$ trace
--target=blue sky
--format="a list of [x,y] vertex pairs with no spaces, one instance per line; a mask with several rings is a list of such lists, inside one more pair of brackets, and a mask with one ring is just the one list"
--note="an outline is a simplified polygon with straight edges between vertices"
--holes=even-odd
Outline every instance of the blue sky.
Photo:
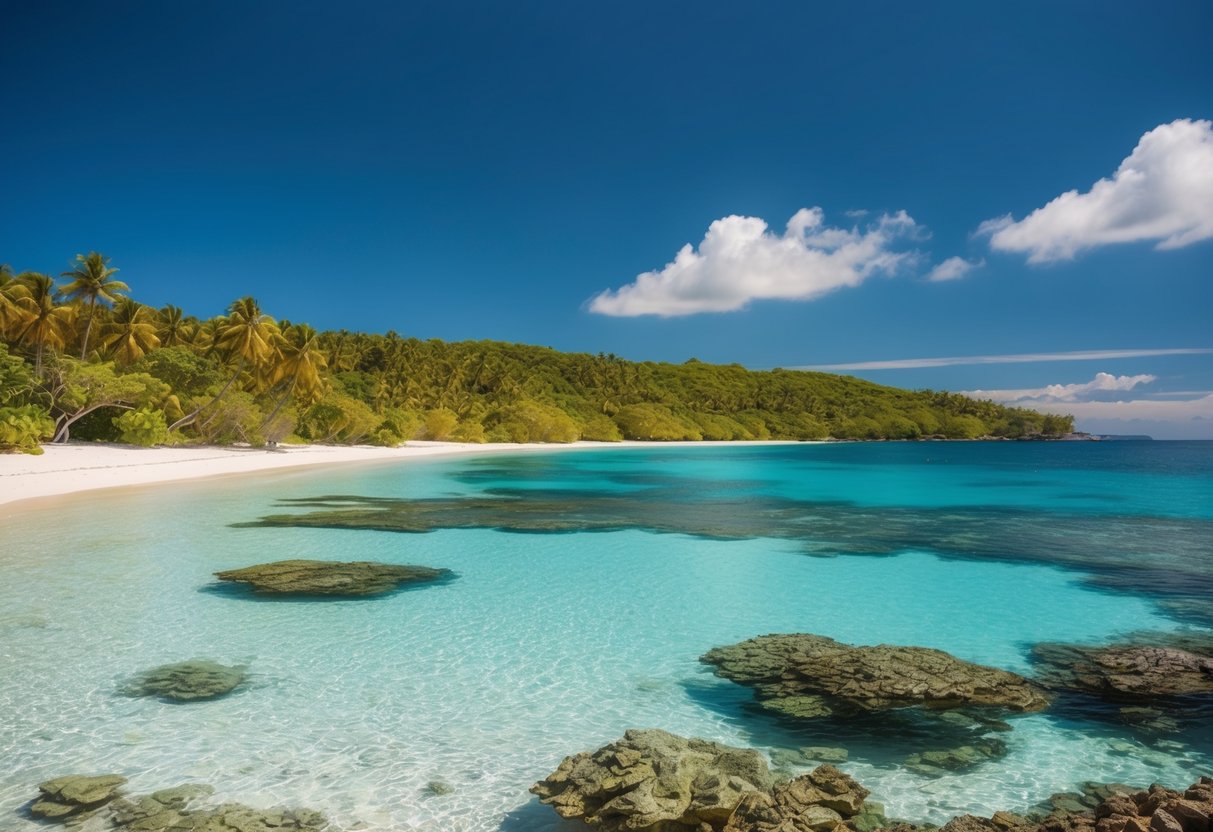
[[[1213,353],[1108,355],[1107,351],[1213,350],[1213,127],[1213,5],[1203,2],[1130,3],[1072,2],[891,4],[517,3],[83,3],[5,4],[0,92],[0,260],[21,269],[61,272],[77,252],[98,249],[111,256],[141,301],[210,316],[250,292],[274,315],[313,324],[447,339],[490,338],[657,360],[699,359],[765,368],[1032,354],[1051,359],[847,369],[875,381],[905,386],[973,390],[1073,411],[1090,430],[1213,438]],[[949,260],[952,273],[955,279],[931,281],[931,271]]]

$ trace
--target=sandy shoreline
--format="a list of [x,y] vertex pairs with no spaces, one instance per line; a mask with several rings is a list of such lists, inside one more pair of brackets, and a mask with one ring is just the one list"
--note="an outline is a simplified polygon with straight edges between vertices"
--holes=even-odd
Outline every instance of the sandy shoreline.
[[[398,448],[363,446],[285,446],[275,450],[221,447],[141,448],[95,443],[86,443],[46,446],[44,455],[0,455],[0,504],[10,507],[15,503],[100,489],[138,486],[318,465],[343,464],[510,452],[597,448],[650,447],[657,443],[631,442],[614,443],[580,442],[568,444],[471,444],[415,441]],[[711,443],[709,444],[796,444],[775,442]],[[660,446],[708,444],[706,443],[660,443]]]

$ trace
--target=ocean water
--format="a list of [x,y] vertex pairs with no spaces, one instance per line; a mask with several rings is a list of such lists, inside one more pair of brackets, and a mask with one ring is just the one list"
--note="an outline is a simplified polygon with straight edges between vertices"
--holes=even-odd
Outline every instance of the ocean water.
[[[1205,631],[1213,620],[1213,443],[922,443],[574,450],[287,472],[128,491],[98,492],[4,513],[0,532],[0,829],[41,829],[19,813],[42,779],[73,772],[125,774],[134,793],[198,780],[215,786],[217,799],[321,809],[344,828],[457,832],[578,829],[532,799],[526,789],[568,754],[599,747],[631,727],[655,727],[770,752],[807,745],[844,745],[850,771],[894,817],[939,822],[958,813],[1021,809],[1087,781],[1182,785],[1213,771],[1213,733],[1203,718],[1161,737],[1067,710],[1011,718],[1007,755],[964,772],[926,778],[900,766],[908,754],[949,745],[945,730],[895,716],[863,722],[785,723],[755,709],[747,689],[714,676],[697,658],[709,648],[773,632],[811,632],[850,643],[922,645],[1030,675],[1030,645],[1048,640],[1102,644],[1134,631]],[[369,600],[259,600],[214,587],[212,572],[286,558],[360,559],[449,567],[457,579]],[[192,657],[249,665],[250,683],[223,699],[184,705],[124,696],[122,684],[140,670]],[[426,787],[437,780],[453,790],[437,796]]]

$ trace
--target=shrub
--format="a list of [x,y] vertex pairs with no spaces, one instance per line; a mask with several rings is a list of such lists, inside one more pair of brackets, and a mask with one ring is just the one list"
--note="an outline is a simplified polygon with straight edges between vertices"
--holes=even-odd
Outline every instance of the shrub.
[[617,424],[604,414],[594,414],[587,418],[582,425],[580,439],[593,441],[614,442],[620,441],[624,438]]
[[625,406],[619,409],[613,417],[626,439],[641,440],[672,441],[681,440],[702,440],[702,435],[696,427],[675,415],[669,408],[657,404],[646,403]]
[[458,416],[448,408],[438,408],[427,412],[424,417],[423,429],[422,434],[424,438],[436,441],[444,441],[449,440],[458,424]]
[[26,405],[18,407],[0,407],[0,452],[20,452],[34,454],[43,453],[39,443],[51,438],[54,432],[54,422],[46,411],[34,405]]
[[121,441],[130,444],[148,447],[165,443],[168,437],[167,423],[163,411],[144,407],[143,409],[127,411],[112,419],[113,425],[120,433]]

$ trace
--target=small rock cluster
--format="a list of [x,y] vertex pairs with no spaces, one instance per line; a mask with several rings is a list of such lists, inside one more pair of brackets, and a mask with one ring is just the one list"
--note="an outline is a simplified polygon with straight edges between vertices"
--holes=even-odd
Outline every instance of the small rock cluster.
[[658,730],[628,730],[623,739],[595,751],[566,758],[550,776],[530,789],[565,819],[580,819],[607,832],[887,832],[1176,832],[1213,832],[1213,778],[1204,777],[1181,793],[1156,785],[1136,792],[1125,786],[1088,784],[1083,793],[1053,795],[1048,814],[1025,816],[1003,811],[986,818],[962,814],[941,827],[887,821],[879,804],[866,801],[870,792],[845,773],[828,764],[788,781],[774,782],[758,752],[695,739],[687,739]]
[[645,829],[654,832],[683,832],[704,828],[721,830],[745,793],[771,789],[775,780],[761,754],[753,750],[736,748],[700,739],[687,739],[656,729],[627,731],[622,739],[590,753],[585,752],[565,758],[553,774],[535,784],[530,790],[564,818],[579,818],[608,832]]
[[118,775],[85,776],[69,775],[39,785],[40,795],[29,807],[30,814],[37,818],[73,824],[86,819],[96,819],[89,829],[104,829],[113,832],[336,832],[321,813],[310,810],[259,810],[239,804],[193,807],[195,802],[214,793],[209,786],[193,784],[162,790],[140,797],[122,797],[120,790],[127,779]]
[[841,828],[840,832],[871,829],[883,825],[884,817],[877,806],[864,803],[870,792],[848,775],[829,765],[822,765],[810,773],[777,785],[772,790],[750,792],[743,797],[725,825],[723,832],[828,832]]
[[865,817],[854,829],[870,830],[882,824],[879,808],[864,802],[869,793],[847,775],[830,765],[821,765],[811,773],[777,785],[760,753],[653,729],[628,731],[622,739],[593,752],[567,757],[549,777],[535,784],[530,790],[565,819],[580,819],[607,832],[797,832],[826,832],[845,822]]
[[44,782],[39,785],[40,796],[30,805],[30,813],[36,817],[48,820],[63,820],[90,815],[116,797],[121,786],[127,782],[126,778],[118,775],[102,775],[98,776],[68,775]]

